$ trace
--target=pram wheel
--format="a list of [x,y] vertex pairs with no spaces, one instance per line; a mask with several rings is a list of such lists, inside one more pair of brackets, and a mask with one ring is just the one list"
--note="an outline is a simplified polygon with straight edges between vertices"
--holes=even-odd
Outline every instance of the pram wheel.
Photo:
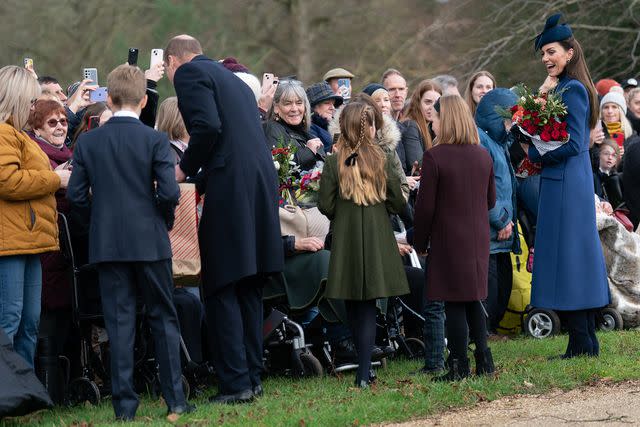
[[560,329],[560,320],[558,316],[554,311],[541,309],[532,309],[527,315],[525,324],[527,333],[532,337],[538,339],[542,339],[559,333]]
[[322,365],[318,359],[311,353],[307,351],[308,352],[301,352],[299,355],[300,361],[303,369],[301,370],[303,371],[301,376],[308,377],[323,376],[323,369]]
[[101,400],[100,392],[98,386],[92,381],[87,378],[81,377],[82,378],[77,378],[70,382],[68,389],[68,400],[70,405],[73,406],[87,401],[93,405],[98,405]]
[[615,309],[610,307],[606,307],[600,311],[599,315],[598,324],[598,328],[603,331],[608,331],[619,330],[623,329],[624,322],[622,317],[620,313]]
[[423,341],[417,338],[408,338],[404,340],[404,342],[406,348],[404,349],[405,355],[408,359],[420,359],[424,358],[425,352],[425,345]]

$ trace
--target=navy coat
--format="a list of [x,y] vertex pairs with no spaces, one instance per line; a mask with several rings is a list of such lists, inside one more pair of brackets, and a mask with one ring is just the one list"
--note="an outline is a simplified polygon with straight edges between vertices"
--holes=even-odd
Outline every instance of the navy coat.
[[246,84],[220,64],[200,54],[177,69],[174,79],[179,108],[190,136],[190,142],[180,162],[180,166],[187,176],[195,176],[202,167],[205,177],[205,193],[203,214],[199,230],[204,294],[210,295],[220,288],[246,277],[262,273],[282,272],[284,265],[278,211],[278,182],[270,151],[267,147],[254,95]]
[[167,136],[154,130],[133,117],[113,117],[104,126],[82,134],[77,141],[74,152],[73,169],[66,195],[71,204],[81,209],[91,207],[89,238],[89,263],[112,262],[158,261],[171,258],[171,249],[167,231],[173,225],[173,217],[180,193],[175,178],[175,171]]
[[542,162],[540,193],[533,274],[531,304],[536,307],[560,310],[577,310],[603,307],[610,303],[606,269],[601,245],[596,226],[593,178],[589,153],[589,124],[590,108],[587,90],[582,83],[565,75],[560,80],[556,90],[564,90],[562,97],[568,112],[566,121],[570,139],[567,143],[542,157],[532,144],[529,149],[529,156],[532,162]]
[[517,221],[516,214],[516,181],[509,154],[510,139],[504,125],[504,118],[498,113],[497,107],[510,108],[517,102],[517,96],[509,90],[504,88],[497,88],[487,93],[479,103],[476,112],[475,119],[478,126],[481,145],[487,150],[492,158],[496,190],[496,204],[489,212],[490,234],[491,241],[490,250],[491,254],[510,252],[520,253],[519,240],[516,225],[510,238],[502,241],[497,239],[498,232],[504,228],[512,221],[515,225]]

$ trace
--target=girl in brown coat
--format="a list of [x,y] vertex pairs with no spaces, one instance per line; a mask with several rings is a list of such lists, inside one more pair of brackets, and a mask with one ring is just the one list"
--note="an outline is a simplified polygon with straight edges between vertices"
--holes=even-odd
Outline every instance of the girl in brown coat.
[[489,233],[488,210],[494,206],[496,197],[492,161],[486,150],[480,146],[478,132],[468,107],[462,98],[456,95],[442,97],[434,106],[436,112],[432,125],[436,138],[436,146],[424,153],[420,188],[415,209],[414,244],[417,252],[425,252],[430,243],[429,249],[426,300],[445,302],[446,326],[450,354],[447,364],[450,372],[436,379],[447,380],[461,379],[469,375],[469,361],[467,357],[467,338],[469,333],[476,346],[476,373],[493,373],[493,364],[486,340],[486,321],[484,311],[480,301],[487,297],[487,285],[489,254]]

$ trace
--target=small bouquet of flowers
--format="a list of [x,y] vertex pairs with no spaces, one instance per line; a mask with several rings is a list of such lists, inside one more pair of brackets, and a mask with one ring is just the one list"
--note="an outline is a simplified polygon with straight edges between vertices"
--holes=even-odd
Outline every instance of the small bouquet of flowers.
[[299,167],[294,160],[294,155],[296,151],[296,147],[287,146],[283,141],[279,141],[278,145],[273,147],[271,151],[274,164],[278,174],[280,198],[279,205],[288,204],[295,205],[295,200],[294,195],[299,185],[299,176],[300,172]]
[[545,154],[558,148],[569,140],[566,121],[567,110],[561,98],[561,92],[552,91],[547,94],[534,94],[525,86],[519,86],[517,92],[520,96],[517,104],[510,109],[512,123],[516,124],[522,133],[529,138],[541,155]]
[[301,172],[300,187],[296,194],[298,201],[306,205],[313,206],[317,206],[318,200],[318,194],[322,172],[322,168],[316,168],[309,171]]

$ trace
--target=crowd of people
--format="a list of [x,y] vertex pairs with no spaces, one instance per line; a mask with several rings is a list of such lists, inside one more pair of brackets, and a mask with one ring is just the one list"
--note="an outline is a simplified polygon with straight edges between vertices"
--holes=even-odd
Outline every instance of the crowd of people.
[[[640,219],[640,86],[634,77],[620,84],[608,78],[593,83],[580,45],[559,15],[552,16],[534,43],[548,74],[539,92],[559,92],[567,109],[568,143],[541,156],[529,139],[499,113],[517,104],[518,96],[485,70],[474,72],[463,87],[451,75],[438,75],[410,87],[400,70],[388,69],[378,82],[360,82],[348,69],[336,68],[306,88],[294,78],[258,79],[233,57],[218,62],[205,57],[198,40],[185,35],[172,38],[164,50],[164,61],[145,72],[126,63],[108,74],[108,102],[91,102],[90,93],[98,88],[89,78],[63,89],[55,77],[36,75],[33,69],[6,65],[0,72],[0,325],[26,363],[34,367],[43,340],[54,355],[69,351],[72,293],[68,262],[60,251],[57,211],[69,217],[78,264],[95,264],[106,331],[109,337],[112,401],[117,419],[131,420],[139,403],[132,383],[137,293],[143,300],[156,348],[162,392],[170,413],[182,414],[193,410],[182,392],[179,339],[208,324],[206,341],[219,384],[215,403],[245,403],[261,396],[263,296],[264,284],[281,273],[295,285],[316,289],[339,307],[341,323],[324,322],[324,332],[334,348],[358,365],[355,384],[365,389],[376,379],[370,363],[394,351],[376,346],[376,316],[382,299],[401,295],[426,319],[420,327],[425,347],[424,367],[416,374],[430,374],[437,381],[455,381],[471,375],[468,345],[473,342],[476,375],[492,375],[496,370],[489,345],[507,308],[513,279],[510,253],[521,253],[519,233],[524,232],[530,247],[529,260],[533,265],[532,306],[562,311],[570,336],[564,358],[600,354],[595,329],[596,310],[609,304],[607,273],[595,221],[596,209],[625,214],[636,228]],[[280,146],[294,147],[293,161],[300,171],[322,170],[317,208],[332,223],[327,238],[281,234],[279,219],[279,184],[270,149]],[[173,225],[180,182],[193,182],[204,199],[199,229],[202,270],[200,288],[187,292],[172,283],[169,231]],[[160,102],[156,83],[166,73],[177,94]],[[307,320],[323,314],[315,306],[305,314]],[[419,255],[420,267],[406,262],[410,254]],[[193,310],[178,307],[185,294]],[[199,313],[188,324],[183,312]],[[445,336],[451,353],[445,361]]]

